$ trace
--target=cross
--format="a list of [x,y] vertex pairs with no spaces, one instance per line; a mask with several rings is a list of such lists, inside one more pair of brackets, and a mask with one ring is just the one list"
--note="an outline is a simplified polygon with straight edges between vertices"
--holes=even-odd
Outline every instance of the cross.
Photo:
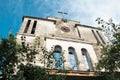
[[64,15],[67,14],[65,15],[69,14],[62,11],[58,11],[58,14],[59,12],[62,16],[62,19],[64,19]]

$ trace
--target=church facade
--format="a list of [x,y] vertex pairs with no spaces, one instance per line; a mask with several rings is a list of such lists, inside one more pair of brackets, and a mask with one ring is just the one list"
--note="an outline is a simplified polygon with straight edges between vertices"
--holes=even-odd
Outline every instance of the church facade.
[[[87,77],[92,77],[91,79],[98,80],[93,78],[96,76],[95,71],[96,73],[96,68],[95,70],[96,64],[97,64],[101,54],[100,51],[100,45],[103,44],[103,45],[108,43],[107,42],[103,34],[102,33],[101,29],[94,27],[80,24],[80,22],[71,20],[64,19],[53,17],[41,18],[28,16],[24,16],[23,19],[22,24],[18,33],[17,34],[16,39],[17,37],[17,42],[20,43],[22,42],[20,37],[24,35],[26,38],[26,45],[32,45],[37,37],[38,39],[39,37],[39,45],[40,47],[44,47],[49,51],[50,51],[52,47],[54,50],[54,57],[55,61],[58,61],[59,61],[61,65],[59,66],[55,65],[58,63],[56,62],[55,63],[52,73],[51,71],[51,74],[57,74],[57,70],[68,70],[68,72],[67,74],[69,77],[72,76],[76,77],[77,80],[79,80],[78,76],[79,77],[83,76],[84,77],[80,79],[86,80],[88,79],[84,79],[85,75]],[[41,66],[42,66],[39,62],[38,60],[36,64],[36,65]],[[71,77],[71,80],[74,80],[74,78],[72,79]],[[68,80],[70,80],[69,78]]]

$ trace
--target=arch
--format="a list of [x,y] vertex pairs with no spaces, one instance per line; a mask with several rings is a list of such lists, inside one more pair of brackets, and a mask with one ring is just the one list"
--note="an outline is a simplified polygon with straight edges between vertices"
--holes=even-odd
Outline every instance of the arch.
[[60,52],[61,54],[62,50],[62,47],[60,45],[56,45],[54,49],[54,52]]
[[73,47],[69,47],[68,49],[70,60],[70,62],[72,70],[78,70],[77,63],[76,53],[74,48]]
[[86,69],[89,71],[93,71],[93,69],[90,57],[87,50],[84,48],[81,49],[81,51],[83,56],[84,62],[85,60]]
[[62,47],[58,45],[56,45],[54,49],[54,55],[55,65],[55,69],[61,70],[62,68],[63,70],[63,66],[62,53]]

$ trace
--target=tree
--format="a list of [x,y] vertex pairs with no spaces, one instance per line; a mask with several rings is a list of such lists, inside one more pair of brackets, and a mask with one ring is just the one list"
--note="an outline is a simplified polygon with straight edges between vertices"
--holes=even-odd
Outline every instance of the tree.
[[[32,46],[26,45],[25,41],[26,37],[24,36],[21,37],[21,41],[22,41],[21,45],[17,44],[16,39],[12,34],[10,34],[8,39],[3,38],[2,40],[1,38],[0,47],[0,70],[2,74],[3,80],[53,80],[53,77],[49,75],[49,72],[47,72],[47,69],[52,69],[51,65],[52,67],[54,63],[53,56],[54,58],[53,53],[53,49],[52,51],[48,51],[44,48],[42,48],[38,49],[38,47],[39,43],[35,44],[35,47],[34,45]],[[40,58],[41,63],[45,63],[43,64],[46,66],[42,67],[35,65],[35,60],[37,53],[38,55],[40,51],[41,53],[42,51],[43,57]],[[66,78],[64,77],[60,77],[63,75],[56,75],[58,76],[54,76],[54,79],[60,80],[64,80]],[[57,79],[58,78],[60,79]]]
[[15,70],[15,68],[14,67],[18,64],[18,60],[17,57],[18,59],[17,55],[19,51],[18,48],[19,47],[16,42],[15,37],[12,35],[10,35],[8,39],[3,38],[0,43],[0,69],[3,76],[6,80],[11,79],[11,77],[13,74]]
[[32,65],[32,64],[29,63],[25,65],[23,64],[22,64],[19,66],[20,68],[18,72],[17,71],[17,76],[16,74],[14,78],[16,79],[14,80],[50,80],[50,78],[46,73],[45,68],[40,68],[42,67]]
[[120,33],[118,28],[115,24],[115,23],[110,22],[106,22],[100,18],[98,20],[97,18],[98,24],[99,24],[103,27],[104,27],[109,30],[111,31],[111,30],[107,28],[111,28],[108,26],[110,26],[114,29],[113,31],[115,32],[111,32],[114,34],[112,36],[114,37],[109,41],[111,41],[110,44],[106,45],[102,45],[101,53],[102,53],[98,64],[97,67],[98,70],[102,70],[104,69],[106,73],[105,76],[107,80],[120,80],[120,76],[118,70],[119,68],[120,70]]

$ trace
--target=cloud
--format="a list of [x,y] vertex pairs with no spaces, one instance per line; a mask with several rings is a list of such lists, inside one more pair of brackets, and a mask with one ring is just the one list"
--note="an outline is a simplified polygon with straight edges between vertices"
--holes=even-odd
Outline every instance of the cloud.
[[63,11],[68,13],[68,15],[65,15],[65,18],[74,20],[78,21],[82,24],[96,26],[95,18],[100,17],[106,20],[110,19],[108,18],[113,18],[113,21],[118,23],[120,20],[119,18],[120,14],[120,5],[119,7],[120,0],[37,0],[25,1],[21,0],[13,1],[9,0],[7,5],[10,10],[9,11],[8,9],[9,13],[15,14],[17,16],[29,15],[41,17],[53,16],[57,17],[61,17],[61,15],[56,12],[61,11]]
[[95,19],[98,17],[102,17],[104,19],[108,20],[110,18],[114,18],[112,19],[116,22],[119,22],[120,18],[119,20],[120,13],[120,9],[119,11],[120,7],[119,5],[120,1],[118,0],[65,0],[61,3],[60,3],[61,5],[60,10],[62,10],[68,12],[68,17],[66,18],[69,18],[80,21],[82,25],[83,24],[92,25],[94,26],[96,23],[95,24]]

